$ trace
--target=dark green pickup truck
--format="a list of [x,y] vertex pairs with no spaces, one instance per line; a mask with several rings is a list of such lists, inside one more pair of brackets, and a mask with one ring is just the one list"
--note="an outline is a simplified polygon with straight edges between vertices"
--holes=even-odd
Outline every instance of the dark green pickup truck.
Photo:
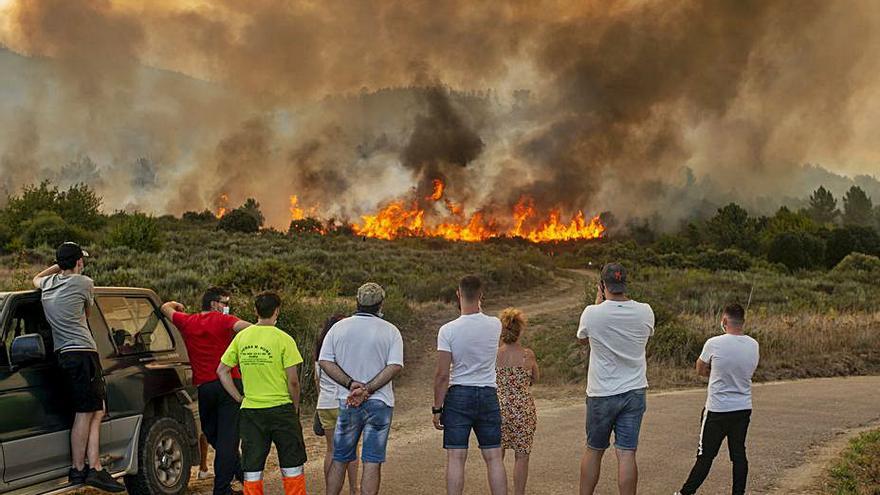
[[[98,347],[107,387],[107,412],[101,430],[101,458],[111,474],[123,477],[130,494],[175,494],[185,493],[193,463],[198,461],[198,413],[190,366],[183,340],[176,328],[160,313],[158,296],[152,290],[127,288],[95,288],[95,305],[89,317],[89,324]],[[51,330],[42,310],[39,291],[0,293],[0,475],[0,494],[21,495],[56,493],[74,489],[67,481],[70,459],[69,436],[73,415],[53,352]]]

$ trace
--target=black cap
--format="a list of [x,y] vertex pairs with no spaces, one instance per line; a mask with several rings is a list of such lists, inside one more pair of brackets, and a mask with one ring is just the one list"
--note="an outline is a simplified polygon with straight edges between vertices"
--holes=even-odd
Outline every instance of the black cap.
[[603,268],[601,274],[601,278],[606,288],[612,293],[617,294],[624,293],[626,290],[626,280],[627,276],[625,268],[620,263],[608,263]]
[[80,247],[77,243],[71,242],[63,242],[56,250],[56,262],[74,262],[84,257],[88,257],[90,255]]

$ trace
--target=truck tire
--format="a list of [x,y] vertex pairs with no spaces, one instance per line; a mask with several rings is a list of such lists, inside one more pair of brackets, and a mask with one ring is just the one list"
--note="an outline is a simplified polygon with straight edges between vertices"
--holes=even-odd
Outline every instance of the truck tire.
[[125,484],[130,495],[179,495],[185,493],[191,475],[192,459],[185,427],[177,421],[168,417],[154,417],[146,420],[140,434],[140,440],[138,448],[138,474],[125,476]]

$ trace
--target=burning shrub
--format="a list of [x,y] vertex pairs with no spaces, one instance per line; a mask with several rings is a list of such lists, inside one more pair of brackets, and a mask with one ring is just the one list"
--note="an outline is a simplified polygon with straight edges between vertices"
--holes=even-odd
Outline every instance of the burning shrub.
[[189,222],[196,223],[210,223],[216,221],[217,219],[214,213],[207,209],[201,212],[189,211],[182,213],[182,219]]
[[138,212],[130,215],[124,214],[115,219],[117,223],[109,230],[102,243],[107,247],[126,247],[136,251],[147,252],[157,252],[162,249],[163,241],[161,232],[155,218]]
[[305,218],[291,221],[289,227],[288,232],[290,235],[307,234],[321,234],[324,230],[324,226],[318,219],[311,217],[307,217]]

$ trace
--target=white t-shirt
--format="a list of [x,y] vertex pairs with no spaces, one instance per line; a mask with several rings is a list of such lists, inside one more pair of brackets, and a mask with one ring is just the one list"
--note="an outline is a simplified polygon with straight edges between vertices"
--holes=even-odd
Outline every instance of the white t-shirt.
[[450,386],[454,385],[484,387],[496,387],[496,360],[502,326],[498,318],[486,315],[480,312],[461,316],[455,320],[442,325],[439,331],[437,350],[452,353],[452,364],[450,380]]
[[757,341],[747,335],[734,335],[726,334],[707,339],[699,359],[711,366],[706,406],[707,410],[713,412],[727,412],[752,409],[751,380],[759,361],[759,345]]
[[315,366],[315,371],[319,377],[319,383],[320,389],[316,409],[336,409],[340,406],[337,398],[338,392],[337,387],[338,387],[337,383],[324,372],[320,368],[319,364],[316,361]]
[[[318,360],[334,362],[354,380],[365,383],[372,379],[388,365],[403,365],[403,342],[399,330],[392,324],[379,317],[363,313],[358,313],[336,323],[327,333]],[[392,383],[390,382],[371,395],[370,399],[381,400],[390,407],[394,407],[394,397]],[[336,400],[345,400],[350,392],[342,386],[337,386]]]
[[653,335],[655,319],[653,311],[649,305],[631,300],[623,301],[606,300],[600,304],[587,306],[581,316],[577,336],[581,339],[589,338],[590,348],[587,393],[588,397],[602,397],[620,394],[633,390],[647,387],[645,348],[649,337]]

